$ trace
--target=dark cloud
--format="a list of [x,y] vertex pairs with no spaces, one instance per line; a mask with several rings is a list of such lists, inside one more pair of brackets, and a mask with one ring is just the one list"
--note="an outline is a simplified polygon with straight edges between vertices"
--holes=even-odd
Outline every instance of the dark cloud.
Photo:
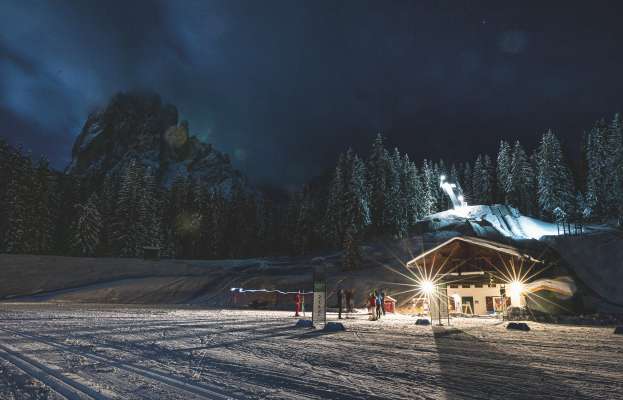
[[457,2],[277,1],[38,1],[12,1],[0,3],[0,82],[1,134],[36,149],[39,142],[59,168],[69,156],[72,138],[76,136],[88,112],[119,90],[142,88],[158,91],[166,101],[177,105],[183,118],[190,120],[191,131],[228,152],[253,178],[281,183],[301,182],[332,164],[338,152],[349,146],[365,152],[373,135],[382,130],[392,142],[415,158],[470,158],[478,151],[494,152],[500,138],[525,140],[531,146],[545,129],[552,127],[572,142],[594,119],[621,109],[623,53],[619,50],[623,27],[619,22],[618,3],[578,6],[567,3],[522,3],[522,7]]

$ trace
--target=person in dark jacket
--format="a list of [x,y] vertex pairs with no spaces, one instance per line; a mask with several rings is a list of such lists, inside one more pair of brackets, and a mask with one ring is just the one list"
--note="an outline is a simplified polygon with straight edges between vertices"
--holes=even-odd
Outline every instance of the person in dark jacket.
[[338,312],[338,319],[342,319],[342,315],[343,301],[344,292],[342,288],[339,288],[337,292]]
[[353,312],[352,306],[351,301],[352,303],[352,289],[346,289],[345,292],[345,298],[346,308],[346,312],[349,313]]
[[377,320],[380,319],[381,315],[381,296],[378,290],[376,290],[374,291],[376,306],[376,318]]
[[384,316],[386,315],[385,304],[385,294],[383,290],[380,293],[381,301],[381,305],[382,315]]
[[300,289],[295,295],[295,317],[299,317],[300,316],[301,306],[301,298]]

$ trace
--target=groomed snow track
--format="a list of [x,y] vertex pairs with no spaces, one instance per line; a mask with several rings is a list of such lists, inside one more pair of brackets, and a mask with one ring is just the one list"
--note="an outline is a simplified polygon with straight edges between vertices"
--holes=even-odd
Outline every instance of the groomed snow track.
[[86,399],[105,400],[108,398],[103,396],[96,391],[82,384],[64,376],[60,373],[35,360],[21,354],[6,345],[0,344],[0,358],[3,358],[27,374],[37,379],[68,400],[81,400]]
[[[79,350],[59,343],[42,336],[24,333],[6,328],[0,328],[0,331],[36,342],[95,361],[114,366],[114,367],[150,380],[156,381],[206,399],[217,400],[242,399],[223,391],[215,385],[190,383],[165,373],[125,363],[118,360],[88,352],[82,349]],[[69,400],[80,400],[84,399],[105,400],[109,398],[84,385],[68,378],[39,362],[23,355],[4,345],[0,344],[0,356],[30,375],[38,379]]]

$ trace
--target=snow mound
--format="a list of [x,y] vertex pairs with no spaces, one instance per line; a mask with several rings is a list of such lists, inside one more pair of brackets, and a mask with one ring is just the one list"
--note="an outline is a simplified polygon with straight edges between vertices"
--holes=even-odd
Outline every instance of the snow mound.
[[500,234],[505,237],[516,239],[540,239],[545,236],[554,236],[559,235],[557,225],[522,215],[518,210],[512,207],[504,205],[497,204],[495,205],[482,205],[466,206],[448,210],[428,216],[424,220],[433,222],[435,226],[440,228],[458,223],[469,223],[476,234],[480,236],[485,236],[486,228],[491,227]]
[[300,328],[312,328],[314,327],[312,321],[310,320],[306,320],[300,319],[302,320],[298,320],[295,326],[295,327]]
[[526,331],[530,331],[530,327],[525,323],[521,322],[509,322],[506,328],[509,330],[515,330]]
[[325,325],[324,330],[330,332],[334,332],[345,331],[346,329],[342,323],[336,322],[329,322]]

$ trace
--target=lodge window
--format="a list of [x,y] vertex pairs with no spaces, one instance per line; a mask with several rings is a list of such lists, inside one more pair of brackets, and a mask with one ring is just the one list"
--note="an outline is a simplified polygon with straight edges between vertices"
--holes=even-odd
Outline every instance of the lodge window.
[[491,288],[495,288],[496,286],[496,284],[488,284],[488,287]]
[[471,285],[469,284],[462,284],[461,287],[464,288],[470,288]]
[[456,284],[452,284],[451,283],[450,288],[457,288],[460,287]]

